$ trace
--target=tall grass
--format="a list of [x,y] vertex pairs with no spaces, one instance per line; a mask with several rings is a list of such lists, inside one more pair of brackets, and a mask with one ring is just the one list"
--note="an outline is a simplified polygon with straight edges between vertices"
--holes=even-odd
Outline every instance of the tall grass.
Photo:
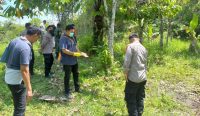
[[[85,116],[100,116],[104,115],[108,116],[117,115],[115,116],[127,115],[127,111],[124,99],[124,87],[125,83],[122,70],[123,57],[125,53],[126,46],[128,42],[124,39],[116,42],[114,46],[115,56],[115,60],[119,62],[120,65],[116,67],[117,71],[111,75],[105,75],[97,65],[98,56],[92,56],[88,59],[82,58],[79,59],[80,79],[82,93],[72,93],[75,97],[72,101],[56,102],[47,102],[39,100],[38,98],[43,95],[52,95],[58,97],[63,96],[64,87],[63,82],[64,72],[63,74],[62,67],[56,62],[54,63],[53,70],[56,75],[54,79],[48,79],[44,78],[44,69],[43,56],[38,51],[38,43],[34,45],[35,55],[36,55],[35,66],[35,75],[31,80],[33,88],[34,94],[33,100],[27,105],[26,116],[45,116],[43,115],[53,116],[80,115]],[[146,88],[146,94],[144,116],[166,116],[195,115],[195,110],[188,104],[179,98],[186,96],[188,92],[192,92],[192,90],[197,90],[192,94],[200,95],[200,92],[198,93],[200,83],[200,79],[199,77],[200,73],[199,69],[200,59],[198,59],[198,55],[191,55],[187,51],[189,44],[190,43],[178,40],[173,40],[169,45],[162,50],[159,47],[158,41],[145,42],[144,45],[148,51],[148,80]],[[13,104],[11,98],[11,94],[3,80],[4,74],[3,64],[0,64],[0,102],[0,115],[7,116],[12,115],[13,109]],[[73,88],[73,82],[71,78],[70,84]],[[0,44],[5,48],[6,44]],[[0,54],[2,54],[2,48]],[[188,96],[188,100],[190,100]]]

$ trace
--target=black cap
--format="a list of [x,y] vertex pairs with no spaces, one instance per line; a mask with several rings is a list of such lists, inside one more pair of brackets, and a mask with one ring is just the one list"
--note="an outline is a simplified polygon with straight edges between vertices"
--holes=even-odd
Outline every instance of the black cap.
[[130,35],[129,38],[130,39],[135,38],[139,38],[137,34],[135,33],[134,33]]
[[66,30],[69,30],[74,29],[75,24],[74,26],[74,24],[70,24],[66,26]]
[[29,28],[31,25],[31,23],[26,23],[25,26],[27,28]]

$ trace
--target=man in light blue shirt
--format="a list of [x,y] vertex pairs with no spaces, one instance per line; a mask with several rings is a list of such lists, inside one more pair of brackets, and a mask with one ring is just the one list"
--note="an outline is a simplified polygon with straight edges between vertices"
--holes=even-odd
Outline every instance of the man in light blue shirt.
[[124,72],[126,81],[125,92],[125,99],[129,115],[130,116],[142,116],[143,111],[144,107],[145,89],[146,80],[147,74],[146,76],[147,66],[147,51],[143,45],[140,42],[137,34],[131,34],[129,37],[130,44],[128,44],[125,57],[124,64],[123,69],[124,67]]
[[14,103],[14,116],[24,116],[26,104],[26,100],[31,100],[32,96],[32,89],[30,81],[29,66],[30,61],[32,56],[31,50],[32,46],[33,43],[37,41],[41,34],[41,33],[40,29],[33,27],[32,27],[28,29],[26,34],[24,37],[22,36],[15,39],[11,41],[8,47],[9,54],[8,56],[8,60],[6,63],[7,69],[6,67],[5,77],[5,81],[7,84],[12,94]]

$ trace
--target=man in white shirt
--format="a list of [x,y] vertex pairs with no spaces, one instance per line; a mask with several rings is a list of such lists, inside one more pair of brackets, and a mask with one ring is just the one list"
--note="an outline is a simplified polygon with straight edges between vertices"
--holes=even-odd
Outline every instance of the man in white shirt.
[[141,116],[143,112],[144,106],[145,91],[145,87],[147,75],[146,76],[147,66],[147,52],[145,48],[140,42],[137,34],[131,34],[129,37],[130,44],[128,44],[125,57],[124,64],[123,69],[124,67],[125,81],[126,79],[125,94],[125,99],[129,115],[130,116]]

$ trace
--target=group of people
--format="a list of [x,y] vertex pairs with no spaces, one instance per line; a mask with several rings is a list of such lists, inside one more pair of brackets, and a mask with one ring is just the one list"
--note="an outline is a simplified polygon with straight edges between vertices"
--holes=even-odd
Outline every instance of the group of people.
[[[62,32],[59,24],[58,22],[57,27],[53,25],[50,25],[46,27],[46,20],[44,20],[42,24],[41,24],[39,28],[41,31],[41,37],[40,41],[41,47],[41,51],[44,57],[45,69],[45,77],[52,77],[51,73],[51,68],[53,64],[54,59],[53,54],[53,50],[55,47],[55,41],[57,46],[56,52],[60,51],[59,50],[59,46],[58,45],[60,37]],[[29,69],[30,75],[34,75],[34,60],[35,60],[33,47],[31,47],[32,57],[29,65]],[[25,36],[28,29],[33,27],[30,22],[25,24],[25,29],[20,35],[21,37]],[[54,32],[57,31],[58,31],[59,29],[59,33]],[[54,40],[56,39],[57,41]]]
[[[65,74],[64,79],[64,91],[67,98],[71,98],[69,82],[71,73],[73,74],[73,78],[74,82],[75,92],[80,92],[79,77],[78,64],[77,57],[81,56],[88,57],[86,53],[82,52],[78,49],[77,43],[77,39],[75,31],[75,24],[70,24],[66,26],[65,31],[62,32],[60,23],[58,23],[56,28],[53,24],[46,27],[43,25],[39,28],[33,26],[29,23],[25,24],[26,30],[22,32],[20,37],[18,37],[10,42],[7,48],[10,52],[4,54],[9,54],[6,61],[5,81],[9,88],[12,94],[14,103],[14,116],[24,116],[27,101],[31,100],[32,96],[32,89],[30,80],[30,76],[34,74],[33,68],[34,60],[34,53],[32,45],[40,38],[42,38],[40,42],[41,44],[41,50],[44,58],[45,70],[45,78],[51,78],[52,76],[51,68],[53,64],[54,59],[53,50],[55,48],[56,59],[60,59],[60,61],[63,66],[63,70]],[[139,38],[137,34],[131,34],[129,37],[130,44],[127,45],[124,63],[124,73],[126,82],[125,89],[125,99],[128,112],[130,116],[141,116],[143,112],[144,107],[145,89],[146,80],[147,62],[147,52],[143,45],[140,43]],[[43,24],[47,22],[44,20]]]

